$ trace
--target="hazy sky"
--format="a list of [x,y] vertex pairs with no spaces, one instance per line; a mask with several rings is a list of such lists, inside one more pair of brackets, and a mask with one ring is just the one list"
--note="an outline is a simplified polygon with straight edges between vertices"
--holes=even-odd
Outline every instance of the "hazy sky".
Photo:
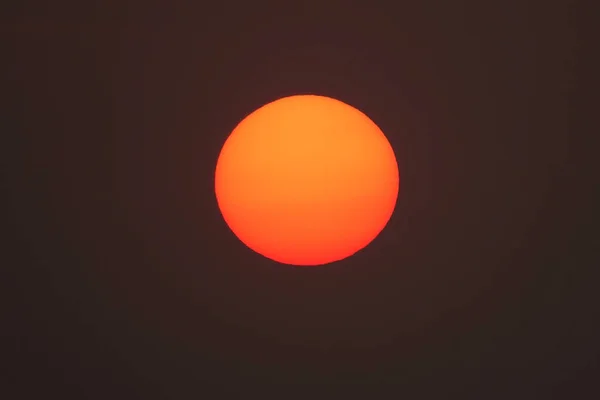
[[[585,274],[593,238],[585,231],[594,202],[579,175],[586,162],[575,154],[573,96],[578,80],[578,43],[575,14],[567,2],[537,6],[528,1],[456,2],[441,1],[359,5],[349,2],[248,4],[161,2],[160,7],[143,2],[93,7],[84,4],[33,6],[23,1],[2,15],[2,35],[12,40],[4,58],[5,128],[2,143],[10,235],[7,254],[12,316],[8,342],[15,361],[8,371],[26,399],[54,393],[66,398],[183,398],[206,396],[209,385],[222,382],[231,390],[258,383],[395,385],[408,398],[456,398],[584,398],[573,393],[591,379],[598,359],[597,330],[593,318],[592,279]],[[321,268],[293,269],[267,260],[243,246],[228,229],[218,211],[214,193],[214,170],[219,151],[228,134],[244,116],[266,103],[283,96],[307,92],[337,98],[362,110],[385,132],[397,155],[401,176],[398,206],[388,226],[370,246],[345,261]]]

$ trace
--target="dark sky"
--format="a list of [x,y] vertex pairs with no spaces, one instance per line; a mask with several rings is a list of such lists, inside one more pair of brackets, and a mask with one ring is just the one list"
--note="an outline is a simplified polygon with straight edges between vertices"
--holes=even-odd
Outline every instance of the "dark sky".
[[[598,367],[597,310],[592,297],[598,282],[586,273],[597,237],[590,235],[591,185],[578,174],[585,163],[576,151],[573,104],[580,63],[576,12],[568,3],[519,1],[463,1],[364,3],[347,2],[274,2],[270,4],[215,2],[112,2],[110,6],[22,2],[2,12],[2,35],[11,42],[3,58],[3,160],[4,188],[10,234],[6,253],[9,289],[7,329],[10,366],[5,374],[20,392],[5,398],[142,399],[211,398],[209,388],[244,392],[257,385],[289,384],[295,387],[328,384],[367,392],[392,385],[407,398],[584,399]],[[396,211],[382,234],[367,248],[348,259],[324,267],[296,268],[277,264],[248,250],[228,229],[218,211],[214,191],[214,169],[221,146],[238,121],[257,108],[282,96],[309,93],[331,96],[363,110],[384,130],[396,153],[402,178]]]

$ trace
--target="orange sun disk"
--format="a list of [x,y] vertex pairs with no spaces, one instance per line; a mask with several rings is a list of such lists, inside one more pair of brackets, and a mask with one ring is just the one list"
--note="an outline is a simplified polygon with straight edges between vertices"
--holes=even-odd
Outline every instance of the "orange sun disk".
[[399,172],[393,149],[379,127],[362,112],[338,100],[317,95],[297,95],[283,98],[262,106],[240,122],[227,139],[218,158],[215,176],[215,189],[218,205],[225,221],[234,234],[249,248],[266,257],[284,264],[301,266],[322,265],[347,258],[368,245],[383,230],[395,208],[399,187]]

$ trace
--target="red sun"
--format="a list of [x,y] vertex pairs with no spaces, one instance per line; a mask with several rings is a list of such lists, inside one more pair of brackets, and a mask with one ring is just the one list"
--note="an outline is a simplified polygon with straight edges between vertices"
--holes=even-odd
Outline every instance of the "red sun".
[[284,264],[310,266],[326,264],[347,258],[371,243],[387,224],[394,210],[399,190],[399,173],[394,151],[381,130],[370,118],[352,106],[331,98],[313,95],[299,95],[280,99],[263,106],[244,118],[230,135],[223,146],[216,165],[215,186],[217,202],[226,223],[236,236],[249,248],[266,257]]

